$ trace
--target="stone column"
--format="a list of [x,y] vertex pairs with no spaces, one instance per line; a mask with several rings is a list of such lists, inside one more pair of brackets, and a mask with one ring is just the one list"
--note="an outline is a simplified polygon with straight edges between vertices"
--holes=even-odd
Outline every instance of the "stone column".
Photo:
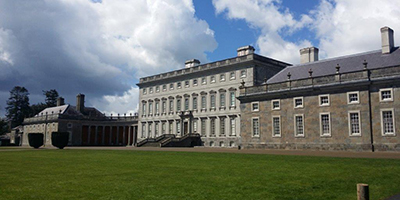
[[127,145],[125,144],[126,132],[126,128],[127,127],[123,126],[123,143],[122,141],[123,145]]
[[98,138],[97,134],[98,136],[98,126],[95,126],[95,144],[97,145]]
[[132,126],[129,126],[128,131],[128,142],[127,146],[129,146],[132,139],[131,134]]
[[103,124],[102,137],[102,145],[106,144],[105,143],[105,127]]
[[110,134],[109,143],[111,146],[112,140],[112,138],[113,126],[110,126]]
[[90,144],[91,132],[91,127],[89,124],[88,129],[88,139],[87,144]]
[[117,131],[116,135],[117,133],[116,138],[116,142],[118,146],[119,144],[119,128],[121,127],[117,126]]

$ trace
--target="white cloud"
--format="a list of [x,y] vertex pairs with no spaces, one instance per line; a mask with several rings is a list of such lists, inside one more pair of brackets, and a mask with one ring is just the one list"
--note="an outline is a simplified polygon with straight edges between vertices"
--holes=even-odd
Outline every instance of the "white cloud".
[[[139,77],[149,75],[183,67],[185,59],[197,58],[203,61],[207,60],[205,52],[213,51],[217,45],[213,33],[206,22],[195,17],[195,12],[192,0],[155,0],[151,1],[141,0],[130,1],[120,0],[104,0],[99,3],[86,0],[20,0],[18,1],[0,1],[0,68],[3,72],[0,76],[0,92],[8,91],[15,85],[25,86],[33,94],[41,94],[41,90],[57,89],[61,95],[74,104],[74,98],[77,93],[85,93],[89,102],[91,98],[100,100],[111,95],[118,97],[130,92]],[[98,108],[115,112],[123,112],[134,109],[131,104],[124,108],[121,103],[119,107],[113,108],[103,104]],[[0,104],[4,103],[6,99],[0,99]]]
[[255,0],[241,1],[219,0],[212,0],[217,14],[225,13],[228,19],[238,19],[245,20],[252,28],[261,29],[261,34],[256,42],[261,54],[287,62],[298,63],[299,59],[299,49],[312,45],[310,44],[312,43],[306,40],[293,42],[285,40],[282,36],[290,34],[298,30],[311,23],[311,18],[306,15],[302,15],[299,21],[295,19],[288,9],[281,6],[281,1],[277,0]]
[[128,115],[138,112],[139,89],[136,87],[130,87],[132,88],[125,92],[121,95],[106,95],[104,96],[100,99],[95,99],[89,102],[95,107],[98,108],[102,108],[102,111],[108,115],[113,114],[115,117],[118,113],[119,114],[123,115],[124,113]]

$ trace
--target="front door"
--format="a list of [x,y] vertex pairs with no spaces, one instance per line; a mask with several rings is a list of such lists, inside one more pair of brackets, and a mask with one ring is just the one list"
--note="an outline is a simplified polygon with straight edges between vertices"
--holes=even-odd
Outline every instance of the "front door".
[[188,134],[188,122],[184,122],[184,131],[183,134],[184,132],[183,136],[184,135]]

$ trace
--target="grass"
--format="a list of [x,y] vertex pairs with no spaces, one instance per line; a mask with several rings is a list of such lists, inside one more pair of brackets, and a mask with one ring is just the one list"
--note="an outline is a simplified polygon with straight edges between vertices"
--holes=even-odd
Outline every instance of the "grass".
[[231,154],[223,153],[169,152],[119,151],[115,150],[24,150],[20,151],[0,151],[0,199],[280,199],[356,199],[356,183],[369,183],[371,199],[383,199],[400,192],[400,160],[380,159],[367,159],[291,156]]

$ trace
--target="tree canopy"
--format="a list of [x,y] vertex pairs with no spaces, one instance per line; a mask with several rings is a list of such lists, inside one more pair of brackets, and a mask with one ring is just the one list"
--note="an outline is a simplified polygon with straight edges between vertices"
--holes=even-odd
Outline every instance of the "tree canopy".
[[45,95],[46,96],[45,101],[45,102],[48,108],[49,107],[53,107],[57,105],[57,100],[59,96],[58,92],[54,89],[50,89],[52,90],[43,90],[43,95]]
[[27,89],[25,87],[15,86],[10,92],[10,96],[8,100],[7,101],[6,112],[6,116],[9,121],[11,121],[11,127],[15,127],[23,123],[24,118],[29,116],[30,112],[29,99],[29,93]]

